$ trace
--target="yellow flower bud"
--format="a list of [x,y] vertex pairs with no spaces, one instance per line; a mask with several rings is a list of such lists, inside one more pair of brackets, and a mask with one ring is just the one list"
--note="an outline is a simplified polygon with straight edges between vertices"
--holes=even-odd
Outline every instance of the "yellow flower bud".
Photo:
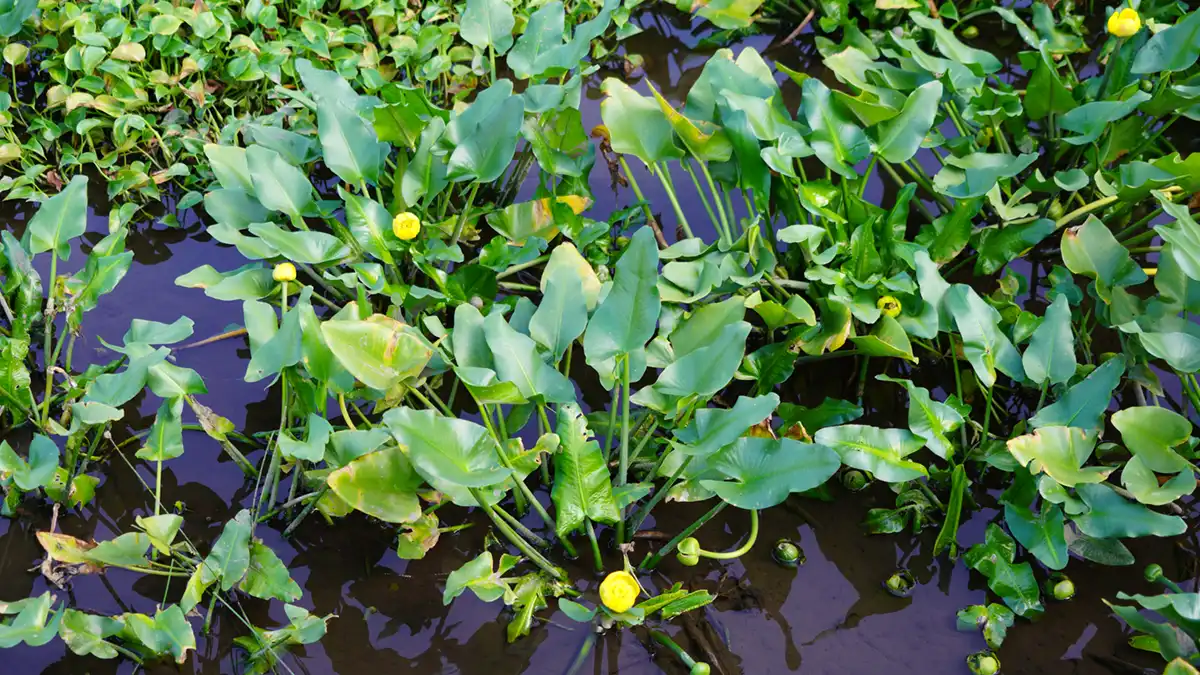
[[1114,12],[1109,18],[1107,22],[1107,29],[1110,34],[1122,38],[1126,38],[1134,35],[1139,32],[1142,26],[1142,22],[1136,10],[1127,7]]
[[294,281],[296,277],[296,268],[291,262],[284,262],[276,265],[273,271],[273,279],[278,282],[285,282]]
[[409,212],[403,212],[396,215],[392,223],[392,230],[396,237],[405,241],[411,240],[417,237],[420,231],[421,223],[417,216]]
[[635,577],[626,571],[621,570],[611,573],[602,581],[599,591],[602,603],[609,609],[616,613],[623,613],[634,606],[640,593],[640,587]]
[[893,318],[897,316],[901,313],[902,307],[900,302],[894,297],[889,295],[880,297],[877,302],[877,306],[883,314]]

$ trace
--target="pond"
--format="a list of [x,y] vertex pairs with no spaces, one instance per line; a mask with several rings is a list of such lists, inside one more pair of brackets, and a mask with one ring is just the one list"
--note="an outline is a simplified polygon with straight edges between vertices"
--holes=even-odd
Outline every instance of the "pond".
[[[966,655],[987,648],[979,632],[955,630],[958,610],[997,601],[983,578],[958,559],[932,555],[939,528],[869,536],[861,525],[871,509],[894,509],[897,495],[882,481],[854,494],[833,480],[828,501],[795,496],[763,514],[757,547],[736,560],[684,567],[673,556],[641,580],[651,594],[677,584],[714,593],[716,601],[663,627],[685,649],[722,673],[964,673]],[[442,534],[436,546],[421,560],[402,560],[395,553],[396,528],[357,512],[332,522],[310,516],[286,539],[280,522],[271,521],[254,532],[276,552],[304,593],[297,603],[318,615],[334,614],[321,641],[294,649],[278,664],[279,672],[340,675],[371,673],[565,673],[587,640],[590,628],[551,608],[538,612],[531,634],[510,644],[504,631],[512,610],[467,593],[444,606],[446,578],[490,545],[490,523],[480,511],[451,505],[437,511],[443,526],[468,525]],[[1189,590],[1200,573],[1191,496],[1180,501],[1189,529],[1183,536],[1129,540],[1138,567],[1108,567],[1073,558],[1068,569],[1079,594],[1067,602],[1048,600],[1045,615],[1033,623],[1019,618],[998,652],[1005,673],[1158,673],[1160,658],[1129,647],[1130,630],[1105,605],[1120,592],[1154,594],[1156,586],[1141,579],[1141,567],[1154,561]],[[77,367],[108,363],[133,318],[171,323],[184,313],[193,320],[195,339],[222,334],[243,324],[239,306],[175,284],[177,278],[204,263],[225,271],[245,264],[242,253],[205,233],[210,220],[199,206],[175,211],[176,193],[136,215],[126,243],[134,262],[119,286],[92,311],[74,348]],[[52,586],[37,567],[44,554],[35,534],[53,527],[49,501],[22,505],[17,518],[0,520],[0,599],[27,598],[53,590],[72,607],[96,614],[147,613],[179,595],[184,580],[113,569],[75,579],[64,593]],[[580,112],[585,130],[602,124],[600,82],[607,76],[619,76],[645,96],[652,87],[678,108],[715,51],[710,23],[658,5],[633,16],[641,32],[620,43],[616,57],[585,79]],[[164,465],[160,481],[165,506],[184,515],[183,534],[192,542],[213,542],[241,509],[254,507],[256,486],[205,432],[184,431],[187,453]],[[20,674],[241,673],[241,655],[233,640],[249,633],[240,616],[218,609],[207,637],[198,631],[198,649],[185,663],[147,665],[77,656],[60,641],[5,650],[3,672]],[[242,336],[175,351],[174,364],[200,372],[208,391],[199,399],[249,437],[279,428],[280,386],[243,381],[251,350]],[[828,397],[862,403],[862,424],[906,428],[910,403],[905,388],[863,377],[856,358],[801,362],[778,392],[784,403],[815,407]],[[134,529],[136,516],[154,512],[154,465],[113,454],[106,460],[94,503],[57,515],[57,530],[84,539],[104,540]],[[602,635],[579,673],[687,673],[674,655],[653,645],[644,627]],[[810,27],[789,43],[772,34],[746,36],[730,45],[735,53],[752,46],[768,60],[836,86],[835,74],[823,65]],[[656,509],[632,547],[636,560],[710,509],[702,502]],[[91,181],[87,232],[56,272],[73,275],[109,229],[109,204],[102,180]],[[965,544],[983,541],[987,524],[1004,520],[1003,483],[993,477],[979,489],[957,536]],[[946,359],[922,356],[920,364],[891,367],[876,359],[870,373],[906,377],[946,400],[956,374]],[[602,158],[588,179],[596,201],[588,215],[599,220],[639,202],[629,186],[613,186]],[[1018,305],[1044,313],[1049,274],[1058,252],[1014,261],[1011,267],[1035,283],[1017,298]],[[703,527],[704,548],[719,551],[738,547],[748,527],[746,511],[728,508]],[[111,430],[119,446],[153,425],[160,400],[143,391]],[[606,410],[611,399],[579,352],[573,373],[585,409]],[[633,175],[662,223],[674,223],[668,192],[639,161]],[[582,598],[594,605],[600,579],[587,552],[565,566]],[[258,627],[287,624],[282,604],[242,597],[238,609]],[[1023,420],[1040,408],[1037,389],[999,393],[996,400],[1012,419]],[[771,543],[791,539],[801,546],[805,562],[792,571],[772,561]],[[898,188],[879,170],[863,188],[868,202],[893,204]],[[717,239],[703,204],[689,197],[681,207],[704,241]],[[35,210],[29,203],[5,202],[2,219],[19,238]],[[998,288],[995,276],[974,276],[968,268],[947,277],[987,296]],[[889,593],[884,582],[899,569],[909,571],[917,584],[905,598]],[[800,85],[778,72],[786,107],[794,113],[802,94]],[[461,396],[450,403],[466,419],[481,420],[478,410]],[[537,197],[538,175],[527,177],[515,201]],[[933,174],[940,165],[929,149],[915,159]],[[1181,123],[1170,136],[1184,147],[1194,142]],[[605,568],[619,569],[621,556],[605,545]],[[1108,410],[1135,405],[1131,395],[1119,392]],[[27,428],[9,436],[14,446],[26,447],[31,433]],[[738,218],[755,215],[735,200],[730,209]],[[544,525],[532,512],[522,522],[535,531]],[[800,160],[813,172],[824,170],[817,157]],[[735,382],[729,392],[751,395],[751,385]],[[1168,397],[1183,398],[1178,382],[1166,385]],[[44,255],[35,264],[44,279],[51,273]],[[547,508],[553,503],[547,488],[534,492]],[[675,185],[687,183],[689,174],[674,168]],[[1139,257],[1140,264],[1156,264],[1158,251]]]

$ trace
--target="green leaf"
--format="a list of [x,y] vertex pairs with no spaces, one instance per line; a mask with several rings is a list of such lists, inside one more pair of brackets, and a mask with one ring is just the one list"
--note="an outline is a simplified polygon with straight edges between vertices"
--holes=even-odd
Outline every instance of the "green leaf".
[[403,530],[398,537],[396,551],[400,558],[409,560],[422,559],[436,544],[440,537],[440,524],[436,515],[431,513],[420,516],[415,522],[403,525]]
[[[739,321],[725,326],[711,343],[695,349],[678,358],[661,372],[651,389],[659,395],[678,397],[696,396],[707,397],[717,393],[729,383],[742,360],[751,326],[747,322]],[[641,390],[631,400],[639,403],[639,397],[645,390]]]
[[1200,11],[1193,11],[1175,24],[1153,35],[1137,53],[1132,66],[1132,73],[1142,75],[1163,72],[1177,72],[1186,70],[1192,66],[1200,55]]
[[658,274],[658,249],[651,228],[643,227],[636,232],[616,265],[614,280],[607,296],[597,307],[584,334],[584,348],[587,362],[604,376],[601,368],[607,367],[607,372],[612,372],[612,363],[615,357],[642,349],[655,332],[661,307],[657,284]]
[[554,454],[554,481],[552,496],[555,506],[556,532],[560,538],[582,527],[587,519],[600,523],[615,524],[621,517],[613,496],[609,471],[599,444],[593,440],[586,418],[574,403],[559,406],[557,414],[557,432],[561,441],[558,452]]
[[503,574],[513,567],[519,559],[507,554],[502,555],[498,569],[493,571],[493,557],[490,551],[486,551],[448,575],[443,595],[443,605],[448,605],[468,588],[483,602],[492,602],[501,598],[509,588],[502,578]]
[[956,557],[958,548],[957,535],[961,519],[963,500],[966,488],[968,482],[963,464],[959,464],[954,467],[951,478],[951,487],[950,498],[946,506],[946,516],[934,545],[933,553],[935,556],[940,555],[942,551],[949,550],[952,558]]
[[250,542],[250,560],[246,577],[239,588],[253,597],[264,599],[277,599],[287,602],[299,599],[302,594],[299,585],[291,578],[287,567],[279,558],[272,549],[260,540],[256,539]]
[[246,148],[209,143],[204,145],[203,150],[212,171],[223,189],[240,190],[249,195],[254,195],[254,188],[246,156]]
[[566,403],[575,401],[574,387],[567,378],[544,360],[537,350],[536,343],[530,338],[514,330],[499,312],[493,312],[484,321],[484,331],[489,349],[494,354],[503,356],[494,363],[496,373],[501,380],[514,383],[524,399],[555,403]]
[[709,468],[732,480],[701,480],[699,484],[715,493],[726,502],[743,509],[765,509],[783,502],[792,492],[803,492],[820,486],[834,474],[840,466],[838,454],[825,445],[804,443],[785,438],[781,439],[743,437],[708,460]]
[[554,270],[549,279],[545,280],[547,274],[543,274],[543,298],[529,324],[530,336],[549,351],[554,362],[558,362],[575,341],[583,332],[588,320],[586,299],[580,291],[579,276],[574,270],[560,266]]
[[0,602],[0,615],[16,615],[12,619],[0,623],[0,648],[11,648],[23,643],[33,647],[45,645],[58,633],[63,612],[60,610],[51,615],[51,607],[54,598],[48,590],[39,596],[27,598],[10,603]]
[[937,49],[946,57],[955,62],[969,66],[974,66],[973,70],[978,74],[989,74],[1000,70],[1002,66],[1001,62],[990,52],[970,47],[962,43],[951,30],[946,28],[939,19],[930,17],[917,11],[909,12],[909,18],[918,26],[932,32]]
[[[256,382],[282,372],[284,368],[298,364],[302,356],[302,340],[299,311],[292,311],[287,313],[276,331],[274,308],[260,301],[247,301],[242,304],[251,350],[251,358],[243,379],[248,382]],[[301,294],[302,298],[312,294],[311,287],[305,287]]]
[[389,444],[381,449],[366,453],[329,474],[326,480],[333,492],[355,509],[386,522],[407,523],[415,522],[421,515],[421,508],[417,493],[422,484],[422,479],[415,471],[409,459],[399,447]]
[[984,575],[988,580],[989,588],[1001,598],[1007,606],[1020,616],[1033,619],[1041,615],[1044,610],[1041,604],[1039,588],[1029,563],[1013,564],[1016,544],[994,522],[987,527],[984,543],[971,547],[963,558],[968,566]]
[[32,16],[36,10],[38,4],[37,0],[12,0],[6,4],[5,9],[0,9],[0,37],[11,38],[20,31],[24,22]]
[[671,124],[660,107],[654,100],[640,95],[630,87],[617,78],[606,78],[600,87],[606,97],[601,104],[601,115],[614,151],[621,154],[630,154],[649,164],[683,157],[684,152],[674,144],[675,135]]
[[182,419],[183,398],[180,397],[163,401],[157,412],[155,420],[141,448],[136,452],[136,457],[151,462],[160,462],[181,456],[184,452]]
[[332,320],[321,323],[321,332],[329,349],[341,365],[363,384],[385,392],[395,384],[419,374],[434,354],[426,341],[412,328],[387,316],[376,314],[364,320]]
[[929,390],[914,384],[911,380],[892,378],[885,375],[877,375],[876,380],[898,383],[905,387],[909,395],[908,424],[910,430],[925,440],[925,446],[943,459],[948,459],[954,452],[953,444],[947,436],[964,424],[964,416],[951,405],[933,400]]
[[1000,328],[1001,317],[998,311],[981,298],[971,287],[963,284],[955,284],[945,293],[944,302],[957,327],[963,341],[963,351],[982,384],[990,389],[995,383],[997,369],[1017,381],[1024,380],[1024,371],[1020,354]]
[[[499,447],[485,428],[468,420],[447,418],[428,410],[419,411],[404,407],[387,411],[383,419],[395,438],[408,449],[409,458],[418,473],[435,488],[452,495],[455,490],[460,496],[466,491],[462,488],[482,488],[499,484],[511,475],[499,462]],[[474,500],[465,500],[469,506]]]
[[524,117],[524,106],[521,96],[512,94],[512,83],[502,79],[477,95],[475,100],[466,110],[452,118],[439,142],[452,148],[447,164],[447,178],[452,181],[470,180],[479,183],[489,183],[498,179],[508,167],[514,155]]
[[686,455],[703,459],[732,444],[753,426],[767,419],[779,404],[779,397],[772,393],[764,396],[754,397],[739,396],[731,409],[705,408],[696,411],[690,424],[674,433],[678,442],[673,448]]
[[252,529],[252,522],[249,510],[243,509],[236,514],[235,518],[227,522],[220,536],[205,559],[202,569],[215,576],[215,580],[220,581],[221,591],[227,591],[234,587],[245,576],[249,566],[250,558],[249,546]]
[[390,232],[392,218],[383,206],[368,197],[356,195],[339,185],[338,193],[344,201],[347,227],[357,243],[362,249],[386,265],[394,264],[394,260],[388,246],[388,239],[386,235]]
[[290,164],[278,153],[258,145],[252,145],[247,149],[246,158],[254,186],[254,192],[261,204],[271,210],[283,212],[294,220],[299,218],[313,205],[312,186],[307,177],[300,169]]
[[331,234],[315,231],[293,231],[285,230],[272,222],[253,223],[249,227],[250,232],[266,242],[288,260],[295,263],[314,264],[324,264],[338,261],[348,256],[350,252],[347,244]]
[[115,647],[106,639],[119,634],[124,628],[123,622],[109,617],[89,614],[73,609],[65,609],[58,632],[64,642],[73,653],[83,656],[93,656],[103,659],[117,658],[118,653]]
[[[358,115],[355,109],[340,101],[323,97],[317,103],[318,132],[325,164],[341,179],[355,186],[360,186],[365,182],[373,185],[378,183],[390,146],[379,141],[372,125]],[[489,0],[499,2],[503,0]]]
[[1053,404],[1040,410],[1029,422],[1034,429],[1055,426],[1071,426],[1089,430],[1101,427],[1102,416],[1109,406],[1114,391],[1119,384],[1125,369],[1124,357],[1118,356],[1110,359],[1097,368],[1084,379],[1068,389],[1065,394]]
[[870,143],[865,133],[853,120],[852,116],[839,101],[833,98],[829,89],[817,78],[807,78],[802,85],[801,109],[812,132],[808,141],[818,158],[833,171],[848,178],[854,178],[858,175],[853,166],[867,157],[870,152]]
[[892,163],[901,163],[913,158],[933,125],[943,93],[943,85],[935,80],[926,83],[919,87],[909,95],[899,115],[878,125],[875,144],[875,152],[885,160]]
[[1123,101],[1096,101],[1079,106],[1059,117],[1058,123],[1062,129],[1075,132],[1079,135],[1070,136],[1064,135],[1061,140],[1072,145],[1087,145],[1096,141],[1104,131],[1110,128],[1118,121],[1134,112],[1137,107],[1151,98],[1150,94],[1139,90],[1128,99]]
[[974,605],[958,611],[956,626],[959,631],[968,631],[982,629],[985,641],[990,648],[994,650],[1001,646],[1007,634],[1007,629],[1012,627],[1015,619],[1013,612],[1002,605],[991,603],[986,606],[980,605]]
[[911,343],[902,326],[892,317],[882,314],[870,334],[865,336],[858,336],[850,338],[862,353],[872,356],[903,359],[915,363],[919,360],[913,355]]
[[904,459],[924,446],[924,440],[906,429],[885,429],[862,425],[846,424],[840,426],[823,428],[815,433],[814,440],[819,444],[827,446],[835,450],[847,466],[870,472],[883,481],[895,483],[913,480],[928,475],[926,468],[918,463]]
[[480,48],[493,48],[498,55],[502,55],[514,45],[512,35],[515,25],[515,20],[511,6],[504,0],[467,0],[465,9],[460,20],[459,31],[462,38],[471,45]]
[[29,222],[25,236],[28,242],[27,250],[34,255],[47,251],[54,251],[54,255],[61,260],[68,260],[71,252],[70,241],[85,233],[87,222],[87,176],[81,174],[75,176],[61,192],[42,203]]
[[1089,508],[1088,512],[1074,517],[1075,523],[1085,535],[1100,538],[1118,538],[1152,536],[1162,537],[1179,535],[1186,531],[1187,525],[1182,518],[1161,514],[1126,499],[1105,484],[1085,484],[1076,487],[1077,494],[1082,498]]
[[1069,560],[1062,509],[1056,505],[1044,503],[1039,514],[1035,515],[1028,508],[1010,503],[1005,505],[1005,521],[1014,538],[1049,569],[1060,570],[1064,568]]
[[1016,437],[1007,441],[1007,448],[1014,458],[1034,475],[1044,472],[1061,485],[1067,487],[1076,487],[1080,485],[1101,482],[1114,470],[1108,467],[1083,467],[1091,455],[1096,442],[1096,437],[1082,429],[1062,426],[1048,426],[1037,429],[1034,433]]
[[30,443],[28,453],[28,461],[19,457],[6,441],[0,441],[0,471],[11,473],[13,480],[22,491],[29,491],[49,485],[58,467],[59,457],[59,450],[56,444],[49,438],[40,434],[35,434]]
[[1189,441],[1193,425],[1188,419],[1168,409],[1155,406],[1137,406],[1120,410],[1112,415],[1111,422],[1120,433],[1126,446],[1133,455],[1141,460],[1148,469],[1157,473],[1176,473],[1190,468],[1189,462],[1173,449]]
[[175,514],[162,514],[157,516],[144,517],[140,516],[136,517],[137,526],[144,531],[149,538],[150,542],[158,552],[168,556],[171,552],[171,547],[183,523],[182,517]]
[[1022,361],[1027,378],[1032,382],[1039,385],[1066,383],[1074,374],[1077,362],[1074,347],[1074,337],[1071,327],[1071,311],[1066,297],[1058,294],[1046,311],[1043,322],[1034,330],[1028,347],[1022,357]]
[[311,412],[307,418],[306,441],[300,441],[293,438],[289,432],[285,430],[278,436],[278,447],[283,457],[293,460],[301,460],[315,463],[320,461],[324,458],[326,446],[333,431],[332,425],[322,416]]
[[946,158],[946,166],[934,176],[933,185],[936,190],[955,199],[966,199],[985,196],[1000,180],[1015,177],[1031,165],[1037,158],[1037,154],[1029,153],[1016,156],[1003,153],[988,153],[978,152],[962,157],[951,155]]
[[170,605],[165,609],[159,610],[153,619],[143,614],[124,614],[119,617],[125,625],[120,637],[141,645],[154,656],[172,656],[176,662],[181,664],[188,659],[187,652],[196,650],[195,636],[191,626],[179,605]]
[[1061,251],[1064,264],[1071,272],[1084,275],[1097,281],[1097,286],[1102,298],[1108,298],[1108,289],[1140,284],[1146,280],[1146,275],[1131,257],[1127,249],[1117,241],[1106,225],[1092,215],[1083,224],[1066,230],[1062,237]]
[[565,14],[563,3],[558,0],[554,0],[543,5],[530,15],[524,30],[506,57],[506,62],[518,79],[527,79],[541,74],[554,64],[555,48],[562,46],[565,29]]

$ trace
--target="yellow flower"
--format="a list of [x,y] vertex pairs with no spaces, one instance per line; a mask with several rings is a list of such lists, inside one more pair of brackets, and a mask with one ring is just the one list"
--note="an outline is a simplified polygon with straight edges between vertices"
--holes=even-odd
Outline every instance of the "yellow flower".
[[283,282],[294,281],[296,277],[296,268],[291,262],[284,262],[276,265],[273,271],[273,279],[278,282]]
[[392,230],[396,237],[405,241],[411,240],[417,237],[420,231],[421,223],[417,216],[409,212],[403,212],[396,215],[392,223]]
[[1109,18],[1107,22],[1107,29],[1110,34],[1122,38],[1126,38],[1134,35],[1139,32],[1142,26],[1142,22],[1136,10],[1127,7],[1114,12]]
[[880,297],[877,303],[877,307],[886,315],[893,318],[897,316],[901,313],[902,307],[900,302],[894,297],[889,295]]
[[609,609],[616,613],[623,613],[634,606],[640,593],[640,587],[635,577],[624,570],[611,573],[602,581],[599,591],[602,603]]

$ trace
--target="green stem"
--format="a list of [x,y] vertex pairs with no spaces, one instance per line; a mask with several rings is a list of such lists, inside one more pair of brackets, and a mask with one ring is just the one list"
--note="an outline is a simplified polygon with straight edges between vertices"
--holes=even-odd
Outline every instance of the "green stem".
[[641,189],[627,163],[624,156],[618,156],[618,161],[624,172],[635,195],[641,204],[643,208],[648,224],[654,222],[653,215],[649,204],[645,198]]
[[680,164],[690,176],[703,205],[720,238],[725,239],[726,235],[722,225],[724,221],[724,214],[718,202],[717,209],[722,211],[722,216],[719,220],[715,214],[708,198],[693,170],[690,162],[686,161]]
[[515,529],[535,546],[540,549],[548,549],[550,545],[546,540],[535,533],[523,524],[514,516],[510,514],[502,508],[496,506],[495,511]]
[[479,188],[479,182],[474,182],[470,190],[466,202],[460,214],[454,230],[449,247],[453,247],[457,245],[464,229],[469,212],[472,206],[477,192]]
[[679,533],[658,551],[648,556],[639,566],[639,570],[648,571],[654,569],[664,557],[674,551],[679,542],[688,537],[723,510],[729,504],[722,500],[693,523]]
[[692,460],[694,456],[687,456],[681,463],[679,467],[663,486],[661,490],[657,491],[653,496],[637,513],[631,521],[630,536],[637,532],[642,524],[656,505],[662,501],[686,469]]
[[722,207],[718,199],[718,190],[705,163],[701,160],[698,164],[709,188],[716,202],[717,210],[720,217],[728,240],[732,241],[734,235],[732,229],[731,219],[732,215],[732,210],[727,214],[726,209]]
[[43,358],[47,359],[45,370],[45,385],[42,416],[42,427],[48,427],[49,413],[53,380],[52,371],[53,363],[51,359],[51,340],[54,329],[55,301],[55,291],[57,272],[57,258],[56,251],[52,250],[52,259],[49,277],[50,281],[44,325],[44,341]]
[[982,436],[981,443],[986,443],[988,439],[989,426],[991,415],[994,391],[994,387],[986,387],[985,406],[985,413],[983,423]]
[[688,238],[695,237],[683,211],[679,203],[674,190],[669,180],[666,176],[666,168],[657,164],[653,164],[652,167],[653,172],[659,180],[663,187],[671,203],[678,220],[680,226],[684,231]]
[[[948,337],[950,345],[949,354],[952,361],[955,376],[956,392],[960,401],[965,401],[963,395],[961,374],[954,342],[953,333],[949,333]],[[967,448],[967,425],[964,424],[960,427],[961,441],[963,448]]]
[[[624,354],[623,361],[622,386],[623,386],[621,435],[618,466],[619,466],[617,487],[624,486],[627,482],[629,463],[629,427],[631,372],[629,354]],[[624,519],[623,513],[617,524],[617,543],[625,543]]]
[[499,531],[532,562],[557,580],[563,580],[567,577],[564,572],[551,563],[531,546],[527,541],[519,536],[501,517],[497,516],[492,507],[488,505],[486,500],[477,488],[469,488],[471,493]]
[[602,558],[599,547],[597,538],[594,527],[590,519],[585,519],[586,529],[593,557],[596,572],[600,574],[604,570]]
[[649,630],[651,637],[669,650],[683,663],[685,668],[690,670],[696,665],[696,661],[667,635],[657,630]]
[[1060,229],[1074,220],[1106,206],[1120,199],[1117,195],[1113,195],[1096,200],[1085,205],[1066,214],[1055,222],[1056,229]]
[[759,529],[759,519],[757,509],[750,510],[751,520],[751,529],[748,537],[744,544],[735,550],[724,552],[714,552],[701,549],[697,552],[699,556],[718,560],[729,560],[738,558],[750,551],[756,541]]

